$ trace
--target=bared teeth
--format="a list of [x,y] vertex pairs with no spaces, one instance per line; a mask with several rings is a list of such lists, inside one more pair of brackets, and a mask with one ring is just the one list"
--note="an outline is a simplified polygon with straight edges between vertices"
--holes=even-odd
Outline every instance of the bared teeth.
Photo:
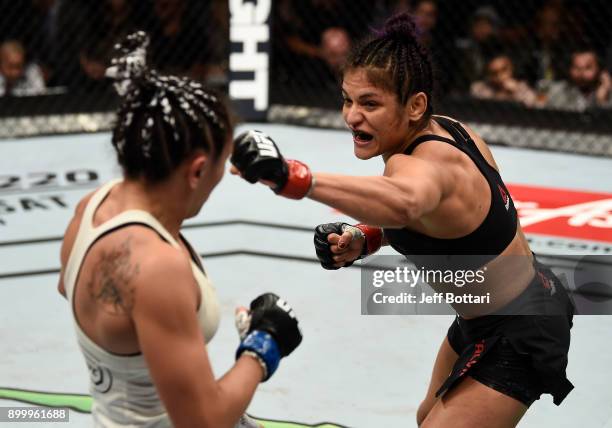
[[372,140],[374,138],[373,135],[367,133],[363,131],[357,130],[352,130],[353,137],[357,140],[359,140],[363,142],[368,142]]
[[354,131],[353,135],[359,139],[366,140],[368,139],[372,137],[368,134],[362,131]]

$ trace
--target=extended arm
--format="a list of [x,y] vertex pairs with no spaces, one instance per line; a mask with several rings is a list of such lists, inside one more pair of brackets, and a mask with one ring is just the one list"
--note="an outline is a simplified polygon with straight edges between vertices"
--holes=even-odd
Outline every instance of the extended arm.
[[294,199],[309,197],[336,209],[362,222],[373,226],[392,227],[403,227],[433,211],[449,191],[449,181],[444,174],[444,170],[432,162],[404,155],[396,155],[388,159],[383,177],[360,177],[320,173],[313,176],[307,166],[298,161],[284,159],[280,154],[276,145],[267,135],[254,131],[249,131],[236,139],[232,157],[233,171],[252,183],[261,181],[268,185],[278,194]]
[[368,225],[383,227],[403,227],[434,210],[440,202],[444,194],[444,182],[434,165],[426,161],[402,155],[397,155],[388,160],[384,175],[380,177],[359,177],[320,173],[314,175],[315,179],[310,198],[330,206]]

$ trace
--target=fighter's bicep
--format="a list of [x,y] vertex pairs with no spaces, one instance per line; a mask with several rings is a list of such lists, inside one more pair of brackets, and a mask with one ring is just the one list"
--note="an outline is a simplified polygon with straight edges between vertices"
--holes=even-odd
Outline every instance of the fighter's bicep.
[[448,179],[439,165],[429,161],[405,156],[398,159],[390,158],[385,169],[385,176],[389,177],[396,184],[398,188],[411,195],[414,200],[419,212],[423,214],[430,212],[436,208],[446,196],[452,192],[452,180]]
[[180,260],[170,264],[167,259],[158,266],[146,262],[140,266],[141,277],[135,288],[134,305],[132,311],[132,317],[138,337],[139,347],[144,356],[154,382],[162,400],[174,422],[184,419],[199,420],[206,404],[205,397],[211,397],[215,392],[216,385],[197,317],[197,297],[193,290],[193,277],[189,265],[184,266]]

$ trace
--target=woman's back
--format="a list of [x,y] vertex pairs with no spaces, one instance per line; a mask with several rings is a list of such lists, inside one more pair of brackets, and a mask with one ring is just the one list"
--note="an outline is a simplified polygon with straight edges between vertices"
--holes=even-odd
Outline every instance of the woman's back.
[[83,201],[67,234],[63,254],[63,277],[67,296],[72,308],[79,345],[85,357],[90,374],[90,389],[95,402],[92,411],[95,422],[102,426],[121,426],[130,425],[151,427],[170,426],[169,418],[159,397],[140,347],[132,313],[138,295],[150,292],[138,282],[133,280],[148,263],[147,258],[156,257],[155,263],[164,263],[164,254],[183,259],[185,264],[191,264],[193,283],[169,283],[167,287],[181,287],[192,296],[205,342],[211,340],[218,325],[219,313],[215,292],[186,244],[180,245],[158,221],[146,211],[123,209],[121,185],[111,182]]

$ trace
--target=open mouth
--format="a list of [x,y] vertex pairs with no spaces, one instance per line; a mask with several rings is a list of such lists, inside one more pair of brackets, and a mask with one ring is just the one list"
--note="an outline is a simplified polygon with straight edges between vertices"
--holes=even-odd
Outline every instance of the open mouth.
[[362,143],[366,143],[370,142],[373,138],[373,135],[367,133],[363,131],[358,130],[354,130],[352,131],[355,142]]

